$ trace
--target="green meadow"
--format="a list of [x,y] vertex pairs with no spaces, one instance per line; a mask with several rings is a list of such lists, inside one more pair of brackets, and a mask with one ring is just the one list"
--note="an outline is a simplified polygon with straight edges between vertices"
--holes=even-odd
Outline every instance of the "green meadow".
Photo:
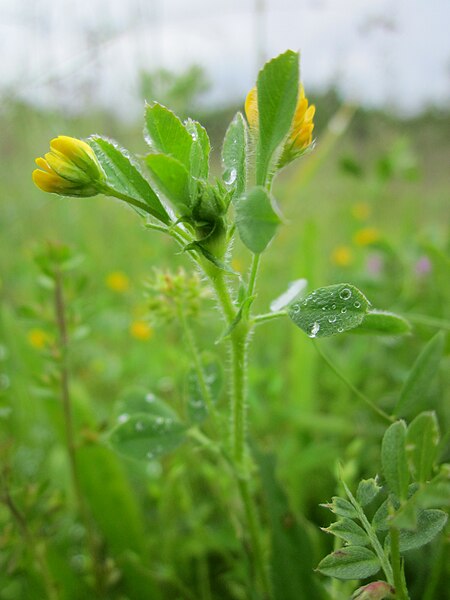
[[[46,153],[50,139],[62,134],[84,139],[94,132],[115,139],[137,155],[146,154],[140,122],[130,124],[98,111],[75,117],[31,107],[10,99],[1,108],[0,297],[0,600],[146,600],[261,600],[241,503],[232,474],[209,442],[197,443],[193,434],[171,452],[142,461],[123,455],[111,444],[109,434],[127,411],[132,398],[154,395],[180,416],[186,416],[193,357],[177,320],[155,292],[155,277],[175,277],[181,268],[190,278],[196,267],[170,238],[147,228],[135,210],[109,197],[65,198],[39,191],[30,180],[35,158]],[[264,314],[292,281],[305,277],[309,291],[341,281],[358,286],[375,306],[402,316],[412,325],[408,335],[365,336],[348,333],[314,341],[284,319],[264,323],[253,332],[248,375],[248,440],[255,471],[251,486],[259,514],[262,544],[271,569],[274,600],[349,599],[361,581],[329,578],[313,569],[342,542],[319,528],[327,528],[335,517],[321,505],[345,493],[342,480],[354,491],[360,480],[382,475],[381,443],[387,424],[361,397],[365,397],[390,415],[418,356],[437,333],[442,332],[442,352],[421,380],[416,412],[434,410],[441,435],[435,464],[448,461],[449,383],[448,330],[450,326],[450,285],[448,181],[450,114],[433,109],[410,119],[341,104],[334,92],[312,99],[316,106],[315,149],[285,169],[272,188],[284,220],[262,259],[253,313]],[[410,600],[442,600],[449,589],[448,528],[424,546],[404,553]],[[217,378],[217,411],[227,407],[227,351],[221,338],[225,326],[214,310],[216,301],[207,281],[196,281],[203,289],[189,318],[199,346],[223,365]],[[68,451],[66,405],[61,389],[61,358],[54,346],[59,337],[54,284],[48,275],[44,256],[64,244],[71,255],[61,280],[68,330],[67,383],[71,412],[73,454]],[[225,130],[237,107],[195,115],[211,134],[213,175],[221,176],[220,149]],[[235,240],[231,263],[235,271],[246,273],[252,256],[240,240]],[[208,419],[197,431],[212,435]],[[74,485],[71,456],[75,456],[77,477]],[[433,509],[449,505],[445,497]]]

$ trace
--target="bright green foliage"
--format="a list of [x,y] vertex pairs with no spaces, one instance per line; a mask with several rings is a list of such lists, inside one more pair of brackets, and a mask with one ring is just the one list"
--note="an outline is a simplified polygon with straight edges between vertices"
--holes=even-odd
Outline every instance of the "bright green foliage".
[[342,579],[362,579],[374,575],[380,570],[381,566],[377,557],[372,551],[367,548],[359,546],[349,546],[338,550],[327,556],[319,563],[317,570],[326,575]]
[[262,187],[258,186],[236,200],[235,205],[236,216],[235,221],[241,239],[246,246],[253,252],[257,254],[263,252],[275,234],[277,228],[280,223],[280,219],[273,207],[273,201],[269,193]]
[[404,421],[398,421],[390,426],[385,433],[382,442],[381,458],[384,476],[390,489],[402,500],[406,499],[409,481],[409,474],[406,455],[406,433],[407,429]]
[[379,486],[376,479],[371,478],[366,480],[363,480],[359,483],[356,494],[356,498],[360,506],[364,507],[372,502],[377,496],[381,490],[381,486]]
[[147,106],[145,116],[145,126],[144,135],[151,148],[154,153],[166,154],[176,159],[185,166],[189,172],[190,166],[191,148],[193,144],[193,137],[177,116],[172,111],[157,103]]
[[[332,504],[324,505],[341,518],[324,530],[343,540],[347,546],[325,557],[318,566],[318,570],[333,577],[354,579],[372,576],[381,568],[387,580],[386,589],[391,589],[394,583],[403,587],[404,575],[399,553],[419,548],[433,540],[443,529],[447,521],[446,512],[432,507],[446,504],[442,495],[432,492],[440,485],[444,494],[449,480],[448,468],[444,466],[434,480],[428,480],[435,467],[436,449],[439,442],[439,434],[435,414],[422,412],[407,429],[404,421],[396,421],[385,432],[382,443],[381,460],[386,483],[383,495],[376,478],[360,481],[355,497],[346,484],[342,481],[348,500],[334,496]],[[365,508],[381,497],[381,501],[371,521],[365,513]],[[357,598],[372,598],[370,584],[354,592]],[[348,569],[348,564],[355,556],[355,570]],[[373,597],[378,598],[376,585]],[[408,468],[407,451],[411,460]],[[362,574],[367,563],[367,574]],[[408,486],[411,475],[414,482]],[[360,559],[361,573],[357,568]],[[367,547],[365,556],[362,546]],[[394,549],[394,536],[397,541]]]
[[445,339],[443,333],[438,333],[431,339],[421,352],[413,366],[403,387],[394,411],[397,416],[408,417],[422,409],[427,408],[427,399],[432,382],[438,370],[443,353]]
[[106,175],[106,183],[109,189],[109,193],[116,192],[121,196],[125,196],[143,203],[147,206],[150,213],[164,223],[168,223],[169,219],[168,215],[157,196],[141,173],[136,162],[132,160],[127,151],[119,147],[116,143],[99,136],[94,136],[89,139],[89,143],[93,149]]
[[225,184],[230,191],[232,196],[232,200],[239,198],[244,191],[246,183],[247,173],[248,133],[247,125],[242,114],[238,112],[231,122],[225,135],[222,150],[222,163],[224,171],[222,177]]
[[359,546],[365,546],[369,545],[369,539],[366,533],[359,525],[349,518],[342,518],[335,522],[327,528],[324,528],[323,530],[334,535],[339,538],[343,539],[348,544]]
[[[381,600],[385,597],[407,598],[403,564],[412,589],[430,600],[437,580],[443,590],[444,571],[438,545],[418,556],[409,552],[433,541],[445,527],[450,494],[450,467],[438,464],[446,414],[437,403],[437,373],[444,350],[444,336],[433,338],[414,365],[394,411],[396,387],[412,364],[411,356],[430,327],[446,327],[448,262],[440,248],[412,242],[404,251],[391,238],[390,225],[405,198],[390,202],[389,181],[407,171],[388,156],[393,135],[381,135],[383,159],[372,169],[347,162],[346,170],[356,175],[349,186],[338,177],[329,150],[341,151],[336,125],[348,119],[349,107],[341,107],[329,127],[319,154],[305,157],[304,169],[287,171],[280,186],[275,179],[284,160],[304,153],[283,153],[293,142],[293,117],[299,93],[298,54],[289,50],[262,68],[247,123],[239,112],[229,126],[223,142],[192,118],[183,121],[159,103],[146,108],[145,135],[151,152],[143,159],[145,175],[128,151],[97,135],[89,140],[105,174],[102,192],[130,204],[145,219],[133,230],[132,215],[101,202],[83,201],[76,206],[87,218],[67,218],[68,204],[46,203],[45,210],[60,215],[68,236],[77,235],[92,257],[90,288],[71,271],[80,261],[64,248],[52,246],[40,259],[39,294],[27,313],[43,330],[31,332],[29,348],[14,334],[17,315],[10,302],[28,291],[27,274],[18,268],[12,282],[0,283],[5,302],[0,311],[15,369],[0,339],[0,426],[7,439],[0,444],[0,523],[1,527],[0,588],[5,600],[21,600],[32,595],[50,600],[111,599],[283,600],[349,598],[361,579],[379,574],[381,579],[360,587],[352,596],[360,600]],[[335,244],[346,243],[362,216],[349,205],[355,197],[373,204],[361,219],[370,228],[370,208],[383,228],[374,244],[346,248],[348,264],[330,264],[326,259]],[[419,314],[422,297],[430,299],[424,315],[410,314],[415,330],[400,316],[372,309],[365,295],[350,283],[323,286],[304,297],[307,278],[313,287],[342,279],[360,281],[373,297]],[[337,517],[322,535],[313,506],[333,488],[337,459],[348,460],[344,471],[353,484],[340,483],[346,494],[326,505]],[[136,277],[147,279],[151,266],[172,261],[189,263],[196,275],[158,270],[143,300]],[[339,384],[316,356],[327,345],[338,352],[346,374]],[[314,344],[282,320],[286,315],[311,338],[347,333],[391,336],[373,343],[347,336]],[[297,227],[283,227],[279,257],[269,245],[281,224],[275,199],[279,196]],[[300,276],[305,280],[267,312],[256,313],[286,282]],[[8,237],[20,222],[15,203],[5,203],[7,250],[18,247]],[[433,273],[404,268],[412,256],[431,259]],[[322,176],[309,187],[306,205],[298,188],[319,169]],[[327,544],[329,554],[318,564],[320,573],[348,581],[327,584],[314,570]],[[398,240],[415,238],[407,218]],[[367,268],[373,253],[380,261],[379,273]],[[28,206],[24,223],[39,223]],[[325,192],[332,187],[338,202],[328,202]],[[424,572],[431,564],[433,577],[423,585]],[[83,322],[80,306],[87,303],[88,323]],[[269,322],[269,336],[259,337],[263,323]],[[136,383],[141,387],[121,395],[121,390]],[[18,202],[29,190],[14,191]],[[144,327],[144,335],[136,335],[136,324]],[[406,343],[395,336],[412,333]],[[269,453],[261,456],[260,440]],[[265,250],[273,251],[264,264]]]
[[168,155],[160,154],[151,154],[146,157],[146,162],[156,186],[173,205],[181,215],[188,215],[191,210],[191,205],[189,173],[183,164],[178,160]]
[[403,335],[411,332],[411,327],[407,320],[400,316],[390,312],[375,310],[368,310],[359,326],[351,331],[353,333],[358,334],[381,335]]
[[419,548],[428,543],[438,535],[445,525],[447,521],[447,515],[444,511],[435,509],[424,510],[419,512],[415,529],[413,530],[402,530],[400,533],[400,551],[403,552]]
[[344,283],[317,289],[304,298],[294,300],[288,307],[288,314],[293,322],[312,338],[327,337],[353,329],[361,324],[368,309],[369,303],[366,297],[354,286]]
[[412,467],[413,474],[417,482],[425,483],[431,478],[433,466],[435,462],[437,455],[439,440],[439,429],[436,414],[433,412],[419,414],[411,423],[408,427],[406,439],[406,445],[407,451]]
[[256,169],[256,181],[258,185],[265,185],[269,174],[277,156],[277,151],[287,135],[291,125],[297,103],[299,75],[299,58],[297,52],[287,51],[266,64],[259,74],[257,84],[259,121]]
[[199,178],[207,181],[209,174],[209,159],[211,148],[210,141],[206,130],[199,122],[188,119],[186,123],[186,130],[190,133],[192,140],[189,159],[189,169],[192,178]]

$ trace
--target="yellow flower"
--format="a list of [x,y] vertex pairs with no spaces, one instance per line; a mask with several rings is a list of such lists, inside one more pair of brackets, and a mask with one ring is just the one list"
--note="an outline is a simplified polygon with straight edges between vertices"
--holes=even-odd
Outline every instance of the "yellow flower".
[[108,288],[115,292],[122,293],[129,289],[129,280],[126,274],[120,271],[112,271],[106,278],[106,284]]
[[93,196],[100,192],[105,176],[93,150],[85,141],[66,136],[59,136],[50,141],[50,152],[46,153],[44,158],[40,157],[35,161],[39,168],[34,170],[32,176],[35,185],[42,190],[67,196],[75,196],[84,197]]
[[[312,144],[312,134],[314,127],[313,119],[315,112],[315,105],[310,105],[305,95],[303,85],[300,85],[297,103],[293,119],[282,154],[279,167],[286,164],[304,152]],[[257,129],[259,125],[258,100],[257,95],[257,89],[255,86],[247,95],[245,103],[245,111],[248,122],[252,129]]]
[[145,321],[141,320],[136,320],[131,323],[130,330],[130,334],[136,339],[142,341],[146,341],[150,339],[153,335],[153,330],[151,326]]
[[33,348],[39,349],[43,349],[47,345],[49,341],[49,337],[47,333],[43,330],[39,329],[33,329],[28,332],[27,338],[29,343]]
[[371,207],[365,202],[356,202],[352,207],[351,212],[353,217],[358,220],[363,221],[368,219],[371,213]]
[[331,254],[331,259],[332,263],[338,266],[342,267],[346,267],[350,265],[353,261],[353,254],[350,248],[342,245],[335,247]]
[[379,230],[373,227],[367,227],[361,229],[357,231],[353,237],[355,244],[361,246],[367,246],[372,244],[379,240],[380,236]]

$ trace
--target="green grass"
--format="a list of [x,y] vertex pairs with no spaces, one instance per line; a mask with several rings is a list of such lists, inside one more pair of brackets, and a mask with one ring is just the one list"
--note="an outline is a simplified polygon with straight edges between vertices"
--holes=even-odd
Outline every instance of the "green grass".
[[[107,198],[65,199],[40,193],[30,182],[34,158],[44,152],[51,137],[61,133],[82,137],[94,132],[114,137],[137,154],[145,150],[137,128],[127,128],[104,114],[70,120],[10,102],[1,113],[1,274],[0,453],[4,501],[0,506],[0,599],[5,600],[41,600],[53,589],[57,598],[160,599],[256,599],[248,583],[248,558],[226,516],[231,505],[239,524],[240,507],[231,476],[217,477],[216,457],[187,443],[166,459],[143,465],[120,458],[102,444],[102,434],[116,422],[118,401],[131,387],[142,386],[182,410],[185,376],[191,361],[176,323],[155,326],[150,340],[138,340],[129,333],[132,321],[147,317],[144,283],[154,268],[191,267],[165,237],[145,229],[133,211]],[[379,114],[358,113],[346,134],[322,157],[320,143],[325,135],[325,122],[319,123],[317,152],[289,169],[274,188],[286,220],[264,259],[256,308],[263,313],[293,278],[306,277],[312,288],[348,280],[363,289],[374,305],[403,314],[428,316],[449,326],[448,202],[445,188],[449,153],[443,131],[449,129],[448,115],[401,123]],[[285,490],[265,499],[268,520],[280,510],[287,522],[298,517],[308,534],[309,558],[313,567],[331,548],[331,540],[317,528],[329,524],[329,516],[318,505],[339,491],[336,462],[344,464],[349,486],[380,471],[379,448],[385,426],[322,361],[311,340],[282,320],[259,327],[255,334],[250,371],[250,437],[256,452],[276,457],[276,480],[267,459],[260,458],[266,481]],[[88,328],[87,335],[71,345],[71,385],[78,450],[78,467],[89,526],[82,522],[69,475],[61,405],[40,380],[48,362],[42,351],[29,345],[29,330],[49,321],[52,293],[41,286],[33,255],[47,240],[64,242],[86,258],[76,271],[85,275],[87,285],[71,292],[72,280],[67,282],[70,307]],[[318,342],[351,382],[385,409],[392,409],[407,373],[424,344],[439,328],[416,319],[411,337],[395,339],[370,339],[347,335]],[[412,599],[445,597],[445,540],[408,555],[407,566]],[[198,338],[225,359],[221,345],[213,346],[223,327],[211,313],[212,300],[204,300],[205,311],[196,324]],[[428,405],[437,410],[442,431],[448,430],[448,383],[443,375],[430,383]],[[105,279],[113,271],[123,271],[129,279],[129,289],[121,294],[108,289]],[[363,227],[377,228],[380,237],[368,247],[355,244],[353,235]],[[339,166],[343,158],[358,158],[364,171],[363,177],[352,177]],[[348,246],[353,261],[347,266],[334,264],[330,257],[336,246]],[[393,174],[385,180],[374,174],[387,154]],[[351,211],[361,201],[371,207],[368,219],[358,220]],[[92,584],[92,555],[97,556],[103,588]],[[37,326],[23,316],[23,305],[37,307]],[[347,598],[353,588],[336,583],[333,598]],[[417,262],[427,256],[432,270],[418,275]],[[6,493],[27,525],[12,516]],[[235,245],[243,268],[249,265],[242,246]],[[410,152],[414,169],[403,167]],[[214,124],[222,132],[223,121]]]

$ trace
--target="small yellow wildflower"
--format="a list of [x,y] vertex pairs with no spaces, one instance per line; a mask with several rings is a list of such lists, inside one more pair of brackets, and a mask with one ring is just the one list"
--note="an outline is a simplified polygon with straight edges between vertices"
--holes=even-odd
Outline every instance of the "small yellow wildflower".
[[340,267],[347,267],[352,263],[354,259],[351,249],[347,246],[342,245],[335,247],[331,254],[331,259],[332,263]]
[[32,176],[35,185],[42,190],[67,196],[87,197],[97,195],[101,190],[101,185],[105,178],[103,171],[92,148],[84,141],[66,136],[59,136],[50,141],[50,152],[46,153],[44,158],[40,157],[35,161],[39,168],[34,170]]
[[44,330],[35,328],[29,331],[27,337],[29,344],[33,347],[37,349],[42,349],[48,344],[49,340],[49,336]]
[[151,326],[145,321],[141,320],[136,320],[131,323],[130,330],[130,334],[136,339],[142,341],[146,341],[150,339],[153,335],[153,330]]
[[114,271],[109,273],[106,279],[106,284],[108,288],[115,292],[119,293],[123,293],[129,289],[129,280],[126,274],[121,271]]
[[361,229],[357,231],[353,237],[355,244],[361,246],[367,246],[372,244],[376,242],[380,239],[380,234],[379,230],[373,227],[367,227]]
[[356,219],[360,221],[364,221],[368,219],[371,213],[371,208],[369,204],[365,202],[358,202],[353,205],[351,210],[352,216]]
[[[286,164],[304,152],[312,144],[312,134],[314,127],[313,119],[315,112],[315,105],[308,106],[308,100],[305,95],[303,85],[300,85],[297,103],[293,119],[283,151],[280,162],[280,166]],[[245,103],[245,111],[248,122],[252,129],[257,129],[259,125],[258,100],[257,95],[257,89],[255,86],[247,95]]]

